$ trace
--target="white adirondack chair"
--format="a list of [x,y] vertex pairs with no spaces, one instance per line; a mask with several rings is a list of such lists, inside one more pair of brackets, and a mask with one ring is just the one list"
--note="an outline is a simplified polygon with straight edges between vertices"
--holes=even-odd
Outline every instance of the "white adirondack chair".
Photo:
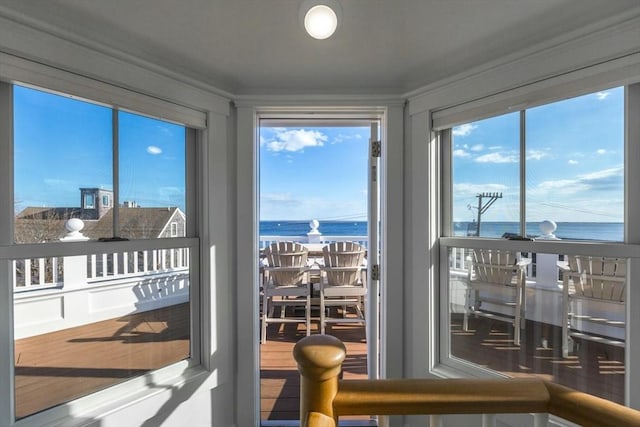
[[[299,243],[291,242],[275,242],[264,249],[264,256],[267,264],[264,268],[262,318],[261,343],[266,342],[266,331],[268,323],[306,323],[306,334],[310,335],[311,292],[309,280],[309,268],[307,264],[308,250]],[[291,306],[304,306],[305,313],[304,317],[295,316],[287,317],[287,309]],[[275,305],[280,305],[280,317],[274,317]]]
[[557,262],[563,273],[563,310],[562,331],[563,339],[562,346],[563,356],[567,357],[573,350],[574,338],[604,343],[624,348],[625,342],[619,336],[625,333],[613,333],[620,328],[625,328],[625,304],[627,263],[625,259],[615,258],[580,256],[569,255],[565,262]]
[[[321,334],[325,333],[327,323],[348,323],[355,322],[365,324],[365,316],[362,308],[367,291],[366,280],[363,276],[365,248],[357,243],[353,242],[335,242],[323,247],[324,266],[322,268],[324,275],[320,283],[320,320]],[[327,307],[341,306],[343,308],[341,317],[332,317],[327,314]],[[347,307],[354,307],[358,317],[345,317]]]
[[514,326],[514,344],[519,346],[525,326],[524,322],[526,270],[531,261],[527,258],[518,258],[515,252],[484,249],[474,249],[471,254],[472,258],[468,272],[466,300],[463,325],[463,330],[468,331],[468,319],[470,314],[508,322]]

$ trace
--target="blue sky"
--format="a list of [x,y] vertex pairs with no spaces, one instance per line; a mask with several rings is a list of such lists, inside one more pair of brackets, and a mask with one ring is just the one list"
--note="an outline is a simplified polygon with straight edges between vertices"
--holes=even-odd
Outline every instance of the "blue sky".
[[370,127],[260,127],[260,220],[367,220],[367,175],[368,147]]
[[[112,153],[112,109],[70,98],[15,86],[14,94],[15,184],[16,212],[28,206],[71,207],[80,207],[80,187],[98,187],[113,190]],[[184,210],[185,190],[185,129],[181,126],[125,112],[119,112],[120,128],[119,139],[120,161],[120,201],[134,201],[141,207],[178,206]]]
[[[622,88],[616,88],[526,110],[526,188],[527,221],[553,220],[557,222],[623,222],[624,93]],[[477,194],[484,192],[497,192],[503,195],[482,217],[482,221],[519,221],[519,112],[500,116],[458,126],[453,129],[454,197],[453,207],[454,221],[470,221],[476,216]]]
[[[623,221],[623,88],[616,88],[526,110],[526,188],[527,220],[618,222]],[[369,127],[292,126],[288,127],[262,127],[260,131],[260,219],[265,220],[367,220],[367,166]],[[111,109],[82,101],[15,86],[15,167],[16,211],[28,206],[80,206],[79,187],[113,188]],[[519,221],[519,112],[456,126],[453,130],[453,213],[455,221],[470,221],[475,217],[476,193],[497,192],[504,194],[483,216],[483,221]],[[134,114],[120,112],[120,201],[134,200],[141,206],[185,206],[184,127]]]

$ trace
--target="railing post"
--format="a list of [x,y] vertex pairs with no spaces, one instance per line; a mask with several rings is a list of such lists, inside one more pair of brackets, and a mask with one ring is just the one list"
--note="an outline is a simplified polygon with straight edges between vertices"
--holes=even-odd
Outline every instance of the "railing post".
[[293,353],[294,357],[297,362],[300,375],[300,427],[307,427],[307,414],[311,411],[320,413],[336,419],[333,409],[333,400],[338,390],[338,379],[346,353],[346,348],[340,340],[330,335],[312,335],[302,339],[294,346]]
[[322,233],[318,230],[319,225],[319,221],[314,219],[310,221],[309,225],[311,230],[307,233],[308,243],[321,243],[321,237]]
[[[87,258],[83,255],[78,256],[67,256],[63,258],[63,270],[64,274],[63,287],[68,289],[81,287],[86,285],[87,281]],[[59,240],[64,241],[85,241],[90,239],[82,235],[81,231],[84,226],[84,222],[77,218],[72,218],[67,221],[65,225],[67,233],[64,237]]]

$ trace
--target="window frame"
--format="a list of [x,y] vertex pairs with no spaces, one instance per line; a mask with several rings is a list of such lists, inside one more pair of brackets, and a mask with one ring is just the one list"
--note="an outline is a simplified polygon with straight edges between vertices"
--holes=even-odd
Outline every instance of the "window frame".
[[[625,403],[631,407],[640,408],[640,401],[636,396],[640,389],[640,371],[633,369],[632,361],[640,354],[640,323],[634,321],[639,312],[640,294],[633,285],[632,277],[640,277],[640,188],[631,184],[640,180],[640,168],[635,160],[640,158],[640,119],[640,79],[638,75],[627,84],[623,84],[625,93],[624,168],[624,218],[625,230],[624,241],[619,243],[592,241],[511,241],[504,239],[473,237],[453,237],[452,226],[452,156],[451,129],[454,125],[437,130],[434,134],[438,152],[434,159],[440,171],[439,178],[440,198],[438,252],[438,297],[434,301],[436,308],[437,333],[432,336],[435,352],[435,359],[430,371],[437,376],[452,377],[503,377],[503,374],[474,365],[468,362],[451,357],[449,353],[450,346],[449,277],[449,259],[448,252],[450,248],[479,248],[544,253],[573,253],[580,255],[621,257],[628,258],[626,311],[625,380]],[[612,87],[615,83],[600,82],[595,86],[585,86],[578,95],[569,84],[562,98],[555,87],[554,98],[549,103],[600,90],[604,87]],[[524,225],[524,190],[521,188],[521,229]],[[521,148],[520,166],[526,165]],[[524,167],[521,167],[521,183],[524,182]],[[521,118],[521,134],[524,123]],[[538,101],[537,106],[546,104]]]
[[[43,425],[54,419],[63,419],[71,414],[93,410],[99,405],[127,404],[129,396],[143,392],[156,393],[159,387],[173,387],[176,381],[182,382],[201,375],[206,369],[207,361],[203,359],[203,346],[209,345],[201,334],[200,250],[201,242],[199,237],[201,226],[196,210],[200,208],[198,195],[201,190],[199,182],[202,164],[198,162],[206,130],[192,125],[200,123],[198,113],[193,111],[191,125],[180,123],[173,118],[168,121],[185,126],[185,203],[187,211],[193,213],[192,220],[186,223],[187,237],[164,238],[141,240],[99,242],[95,241],[18,244],[14,242],[14,211],[0,212],[0,273],[9,286],[0,286],[0,342],[10,343],[0,347],[0,395],[5,396],[0,406],[0,425],[16,426]],[[169,249],[174,248],[190,248],[190,261],[190,357],[167,366],[129,379],[105,389],[92,392],[74,400],[51,407],[18,420],[15,419],[15,373],[13,323],[14,297],[12,260],[21,258],[60,257],[97,254],[103,253],[142,251],[152,249]],[[4,76],[0,76],[0,176],[4,184],[0,189],[0,203],[5,206],[13,206],[14,178],[13,155],[14,151],[13,128],[13,88],[15,84],[53,93],[60,94],[57,90],[38,87],[31,83],[8,81]],[[167,121],[155,114],[145,114],[129,109],[125,111],[144,116]],[[72,92],[62,94],[78,99],[82,94]],[[162,111],[159,100],[151,109],[155,112]],[[186,107],[176,106],[179,113],[189,112]],[[170,117],[172,103],[166,103]],[[110,107],[115,113],[120,109],[115,105]],[[44,79],[54,85],[57,80]],[[98,201],[94,196],[94,209]],[[99,100],[87,102],[100,104]],[[140,105],[148,106],[143,100]]]

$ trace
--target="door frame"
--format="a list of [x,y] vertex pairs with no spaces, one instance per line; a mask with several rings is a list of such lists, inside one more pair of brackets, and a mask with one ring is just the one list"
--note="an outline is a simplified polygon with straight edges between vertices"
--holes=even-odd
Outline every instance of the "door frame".
[[[236,189],[237,193],[236,254],[237,265],[236,276],[237,288],[236,313],[237,340],[236,353],[237,366],[236,375],[236,425],[260,426],[259,298],[257,290],[259,277],[257,260],[259,252],[258,243],[258,195],[259,119],[268,118],[325,120],[329,123],[340,120],[380,120],[380,136],[383,141],[383,155],[380,165],[380,231],[381,251],[380,268],[381,272],[380,337],[380,378],[391,377],[402,371],[404,347],[400,334],[395,334],[393,353],[386,351],[388,347],[386,331],[402,328],[403,316],[385,316],[389,309],[402,313],[402,210],[403,103],[395,102],[385,106],[341,107],[264,107],[238,102],[237,114]],[[389,150],[386,142],[390,135],[394,136],[396,149]],[[393,279],[394,293],[388,293],[383,289]],[[394,227],[389,227],[391,218]]]

